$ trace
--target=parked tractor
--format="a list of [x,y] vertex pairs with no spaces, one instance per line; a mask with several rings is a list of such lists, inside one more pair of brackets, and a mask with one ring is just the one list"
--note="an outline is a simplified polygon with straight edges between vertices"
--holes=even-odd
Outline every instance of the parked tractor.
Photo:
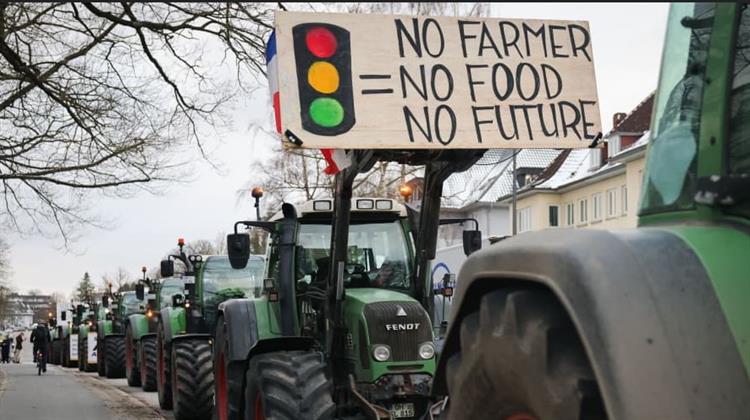
[[[199,255],[186,257],[181,247],[180,254],[173,256],[187,267],[189,279],[185,283],[184,293],[172,295],[172,305],[161,310],[157,328],[157,346],[161,351],[159,358],[162,368],[156,369],[163,376],[159,381],[170,388],[171,403],[176,419],[210,419],[213,413],[214,381],[212,345],[219,305],[226,300],[260,295],[264,266],[264,257],[254,255],[245,270],[232,270],[227,256],[208,256],[205,260]],[[162,272],[173,272],[173,260],[167,260],[162,263]]]
[[555,229],[518,235],[475,254],[463,265],[451,315],[450,328],[435,380],[434,394],[449,396],[449,418],[454,419],[629,419],[746,419],[750,410],[750,277],[747,263],[750,257],[750,62],[745,50],[750,46],[750,8],[743,4],[684,4],[673,4],[669,15],[658,89],[656,93],[637,229],[612,231]]
[[99,376],[105,376],[109,378],[121,378],[126,376],[126,356],[133,356],[126,351],[126,331],[129,326],[130,315],[144,312],[143,296],[138,297],[135,291],[112,294],[110,285],[110,294],[102,297],[102,306],[105,312],[105,319],[98,321],[97,333],[98,347],[98,370]]
[[[331,200],[314,200],[295,207],[287,202],[270,222],[244,221],[235,224],[235,233],[228,236],[229,257],[233,267],[243,268],[249,255],[250,235],[236,231],[239,225],[263,229],[270,232],[268,270],[260,297],[230,300],[220,305],[215,344],[217,418],[302,418],[315,419],[364,415],[369,418],[397,417],[419,418],[427,414],[432,404],[429,391],[435,367],[435,348],[428,296],[432,291],[415,281],[419,267],[414,246],[415,214],[394,200],[377,198],[353,198],[342,205],[337,197],[336,204]],[[340,217],[347,222],[343,229],[331,228]]]
[[77,310],[80,314],[81,321],[77,328],[74,327],[74,332],[77,332],[78,365],[79,371],[92,372],[97,371],[98,354],[97,337],[97,323],[99,319],[104,319],[105,315],[105,310],[96,303],[90,302],[87,306],[88,309],[84,311],[82,305],[78,305]]
[[[157,390],[157,325],[161,310],[172,305],[172,296],[178,294],[184,294],[184,279],[180,277],[167,277],[157,281],[146,278],[136,286],[136,294],[146,301],[145,309],[139,313],[135,313],[129,316],[129,322],[126,329],[126,377],[130,386],[140,386],[144,391],[151,392]],[[147,286],[149,293],[144,293]]]

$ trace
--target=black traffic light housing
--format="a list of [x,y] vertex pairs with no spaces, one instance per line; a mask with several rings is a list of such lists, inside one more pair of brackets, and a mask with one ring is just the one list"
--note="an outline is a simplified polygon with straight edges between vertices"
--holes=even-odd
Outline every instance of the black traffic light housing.
[[[314,134],[326,136],[333,136],[347,132],[353,127],[355,120],[352,79],[350,35],[348,31],[338,26],[325,23],[306,23],[294,26],[292,30],[299,91],[300,108],[302,125],[305,130]],[[311,72],[313,66],[330,70],[338,75],[338,82],[335,87],[329,84],[330,80],[326,75],[332,72]],[[324,83],[332,89],[317,89],[312,74],[317,74],[325,79]],[[320,117],[316,119],[313,110]],[[320,115],[327,116],[323,119]],[[343,112],[343,116],[338,113]]]

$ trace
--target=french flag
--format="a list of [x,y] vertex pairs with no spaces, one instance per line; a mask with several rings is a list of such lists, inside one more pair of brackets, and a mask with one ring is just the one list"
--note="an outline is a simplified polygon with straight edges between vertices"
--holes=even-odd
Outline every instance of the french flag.
[[[267,75],[269,83],[269,91],[271,92],[274,112],[276,130],[280,135],[282,132],[280,109],[280,103],[278,79],[278,64],[275,31],[273,31],[267,43],[266,55],[267,65]],[[343,149],[320,149],[328,165],[323,171],[329,175],[334,175],[352,164],[351,159]]]
[[278,79],[278,63],[276,51],[276,46],[275,31],[273,31],[267,45],[266,53],[267,65],[267,75],[269,83],[269,91],[271,92],[274,111],[276,129],[281,135],[281,126],[280,105]]

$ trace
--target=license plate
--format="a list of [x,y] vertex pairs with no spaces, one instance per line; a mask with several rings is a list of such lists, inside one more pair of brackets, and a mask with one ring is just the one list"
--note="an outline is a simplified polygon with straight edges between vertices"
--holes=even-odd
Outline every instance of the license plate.
[[391,412],[393,418],[407,418],[415,416],[415,409],[413,403],[395,403]]

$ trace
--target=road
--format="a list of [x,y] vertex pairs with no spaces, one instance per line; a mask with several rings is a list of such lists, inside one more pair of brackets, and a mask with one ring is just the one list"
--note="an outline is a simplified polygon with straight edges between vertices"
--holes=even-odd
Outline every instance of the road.
[[0,364],[0,419],[17,420],[88,420],[115,419],[132,420],[173,419],[171,413],[158,408],[156,393],[144,393],[138,388],[128,387],[125,379],[111,379],[101,378],[95,373],[84,373],[77,370],[48,365],[47,373],[37,376],[36,365],[31,362],[31,352],[24,349],[21,364]]

